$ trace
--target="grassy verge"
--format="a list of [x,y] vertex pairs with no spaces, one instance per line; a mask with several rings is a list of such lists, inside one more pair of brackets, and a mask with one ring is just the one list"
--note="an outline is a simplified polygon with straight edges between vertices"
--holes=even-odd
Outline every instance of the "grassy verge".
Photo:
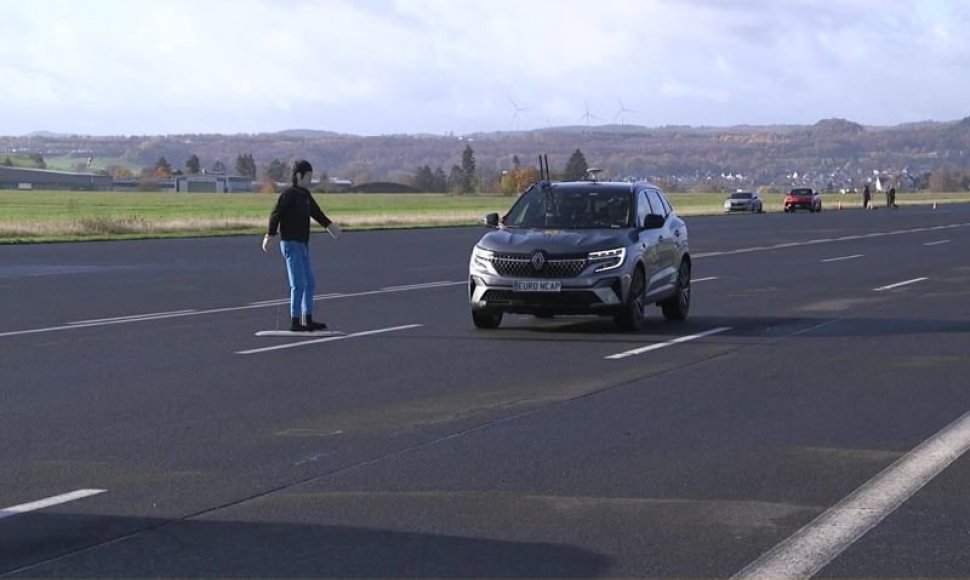
[[[114,192],[13,191],[0,190],[0,243],[12,243],[255,234],[263,230],[276,198],[274,194],[225,194]],[[348,229],[368,229],[474,225],[486,212],[505,212],[515,198],[495,195],[454,196],[434,194],[316,194],[325,212]],[[722,213],[723,194],[670,194],[671,200],[682,216]],[[970,201],[970,193],[944,194],[913,194],[899,194],[897,202],[901,205],[964,202]],[[833,210],[840,199],[846,209],[861,206],[861,196],[830,194],[822,197],[826,208]],[[766,211],[781,211],[783,195],[764,197]],[[877,205],[884,200],[876,196]]]

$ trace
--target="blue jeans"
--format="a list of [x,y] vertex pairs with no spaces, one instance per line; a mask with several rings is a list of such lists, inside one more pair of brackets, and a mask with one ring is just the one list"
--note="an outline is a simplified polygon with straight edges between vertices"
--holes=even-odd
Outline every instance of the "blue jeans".
[[288,279],[290,284],[290,313],[292,318],[297,318],[303,315],[312,316],[313,299],[315,287],[315,280],[308,253],[308,245],[297,241],[280,241],[280,247],[286,263]]

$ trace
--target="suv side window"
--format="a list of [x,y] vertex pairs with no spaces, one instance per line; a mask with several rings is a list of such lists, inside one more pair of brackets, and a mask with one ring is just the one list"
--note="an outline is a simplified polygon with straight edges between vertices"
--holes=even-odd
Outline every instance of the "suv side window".
[[640,190],[637,196],[637,223],[636,225],[638,228],[643,227],[646,217],[651,211],[650,205],[646,194],[646,190]]
[[665,196],[662,192],[658,190],[657,193],[659,198],[665,209],[666,214],[668,215],[673,212],[671,205]]
[[666,218],[668,213],[660,198],[658,190],[650,189],[646,191],[648,200],[652,209],[651,212]]

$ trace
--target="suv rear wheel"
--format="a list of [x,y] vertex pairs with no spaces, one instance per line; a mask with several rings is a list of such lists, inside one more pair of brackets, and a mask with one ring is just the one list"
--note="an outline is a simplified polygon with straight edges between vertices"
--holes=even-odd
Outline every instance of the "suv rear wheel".
[[660,303],[664,317],[668,320],[682,320],[686,319],[690,307],[691,291],[690,284],[691,270],[690,263],[685,260],[681,262],[678,272],[677,287],[677,291],[675,295],[668,299]]
[[635,331],[642,327],[644,319],[645,293],[646,285],[645,276],[642,268],[637,267],[634,273],[627,298],[622,310],[614,316],[615,323],[623,330]]

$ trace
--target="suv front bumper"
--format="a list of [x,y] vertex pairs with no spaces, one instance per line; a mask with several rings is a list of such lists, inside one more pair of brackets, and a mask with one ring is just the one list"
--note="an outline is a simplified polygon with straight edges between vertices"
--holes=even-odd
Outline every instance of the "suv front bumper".
[[[625,273],[607,277],[581,277],[561,280],[561,290],[557,292],[518,292],[513,289],[516,279],[476,273],[469,277],[469,300],[473,309],[500,312],[527,314],[596,314],[609,315],[621,308],[629,291],[631,276]],[[521,280],[535,280],[528,277]]]

